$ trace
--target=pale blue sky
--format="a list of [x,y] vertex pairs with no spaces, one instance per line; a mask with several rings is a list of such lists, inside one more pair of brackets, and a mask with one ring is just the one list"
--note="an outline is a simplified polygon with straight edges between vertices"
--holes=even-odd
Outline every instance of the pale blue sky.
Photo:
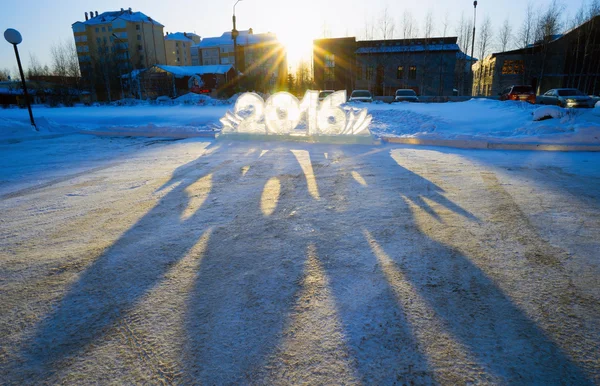
[[[428,11],[432,10],[436,21],[440,23],[447,12],[450,22],[449,35],[453,35],[458,20],[464,11],[466,17],[472,17],[472,0],[303,0],[299,1],[283,0],[243,0],[236,7],[239,29],[253,28],[255,32],[275,32],[283,42],[289,45],[290,60],[294,62],[302,55],[309,55],[312,39],[322,36],[324,24],[333,36],[360,36],[364,30],[365,21],[378,17],[386,5],[399,26],[403,10],[408,8],[421,26]],[[204,37],[217,36],[230,29],[233,0],[131,0],[127,2],[111,0],[98,1],[86,0],[23,0],[15,1],[16,6],[7,6],[8,0],[4,0],[0,12],[0,29],[2,33],[7,28],[16,28],[22,33],[24,40],[19,47],[25,67],[29,61],[29,53],[35,53],[40,62],[50,64],[50,45],[72,37],[71,24],[84,19],[84,12],[93,10],[100,12],[132,7],[134,11],[141,11],[165,25],[165,32],[189,31]],[[510,17],[515,28],[522,22],[527,0],[479,0],[478,11],[478,23],[487,15],[493,18],[494,28],[498,28],[506,17]],[[0,43],[0,68],[16,68],[12,47],[2,39]],[[569,0],[566,13],[570,15],[586,0]],[[548,4],[552,0],[531,0],[537,8]],[[439,28],[436,34],[442,34]]]

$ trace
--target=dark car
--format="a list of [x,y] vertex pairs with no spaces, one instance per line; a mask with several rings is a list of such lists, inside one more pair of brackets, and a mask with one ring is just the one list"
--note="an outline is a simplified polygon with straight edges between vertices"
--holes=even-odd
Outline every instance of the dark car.
[[373,97],[370,91],[366,90],[354,90],[351,95],[349,102],[373,102]]
[[396,90],[394,102],[419,102],[419,100],[417,96],[415,91],[411,89],[399,89],[397,90]]
[[536,99],[535,91],[532,86],[518,86],[514,85],[505,89],[500,93],[499,93],[501,101],[513,100],[514,101],[526,101],[535,105]]
[[318,98],[321,103],[326,97],[327,97],[335,92],[334,90],[322,90],[321,92],[320,90],[319,96]]
[[552,89],[543,94],[538,97],[538,103],[548,105],[555,105],[567,108],[583,107],[588,108],[592,108],[595,104],[594,100],[577,89],[568,89]]

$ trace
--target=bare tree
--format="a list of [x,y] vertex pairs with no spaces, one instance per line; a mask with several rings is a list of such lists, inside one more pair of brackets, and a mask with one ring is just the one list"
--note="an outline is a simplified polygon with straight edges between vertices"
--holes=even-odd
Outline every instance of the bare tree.
[[387,5],[382,12],[379,21],[379,29],[383,40],[392,39],[394,38],[395,27],[395,23],[393,18],[390,14]]
[[[439,84],[438,95],[441,96],[443,95],[444,85],[444,55],[442,50],[439,56],[440,56],[439,67]],[[449,23],[449,16],[447,11],[444,18],[442,22],[442,35],[445,40]]]
[[559,32],[561,28],[561,17],[564,7],[559,4],[557,0],[553,0],[546,10],[542,11],[537,19],[534,32],[535,42],[539,44],[542,54],[541,59],[541,63],[539,71],[538,93],[540,92],[544,76],[548,53],[549,44]]
[[429,10],[426,15],[423,32],[424,30],[424,36],[425,38],[429,38],[433,36],[434,30],[433,10]]
[[513,40],[512,31],[512,27],[508,18],[506,18],[499,30],[497,42],[498,48],[502,53],[507,50]]
[[4,69],[0,69],[0,81],[6,81],[10,79],[8,78],[11,78],[10,74],[10,70],[5,68]]
[[26,76],[29,79],[36,76],[46,76],[51,74],[47,66],[42,66],[39,61],[35,55],[30,53],[29,56],[30,57],[29,64],[27,71]]
[[462,52],[457,61],[455,72],[455,87],[460,90],[460,94],[471,94],[471,91],[465,90],[467,86],[468,76],[470,72],[469,68],[472,63],[472,58],[467,57],[471,47],[473,26],[471,20],[465,17],[464,13],[462,13],[458,24],[455,31],[458,38],[457,42]]
[[491,18],[488,15],[484,20],[481,26],[478,41],[478,45],[477,47],[479,55],[479,67],[478,94],[482,91],[481,87],[482,85],[483,65],[485,58],[489,53],[490,49],[490,44],[493,37],[493,34]]
[[409,10],[405,10],[402,17],[402,29],[403,39],[410,39],[415,38],[418,34],[418,28],[416,25],[414,18],[412,14]]
[[526,10],[525,17],[518,34],[518,39],[520,47],[523,48],[527,47],[532,41],[534,31],[535,17],[535,13],[533,8],[533,4],[529,0]]

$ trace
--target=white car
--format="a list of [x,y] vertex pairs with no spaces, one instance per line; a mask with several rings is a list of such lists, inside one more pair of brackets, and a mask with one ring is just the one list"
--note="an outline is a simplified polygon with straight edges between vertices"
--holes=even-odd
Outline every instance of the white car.
[[350,99],[349,97],[349,102],[373,102],[373,97],[370,91],[366,90],[354,90],[352,93]]

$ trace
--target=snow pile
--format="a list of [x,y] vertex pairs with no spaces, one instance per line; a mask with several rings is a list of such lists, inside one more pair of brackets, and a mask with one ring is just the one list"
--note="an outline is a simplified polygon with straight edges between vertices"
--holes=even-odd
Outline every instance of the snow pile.
[[[572,144],[600,144],[600,108],[590,109],[562,109],[554,106],[542,107],[516,101],[503,102],[484,99],[473,99],[466,102],[436,103],[362,104],[356,107],[367,108],[373,119],[370,130],[377,137],[398,137],[440,140],[480,141],[511,143]],[[217,100],[205,95],[187,94],[174,100],[162,97],[158,103],[131,101],[131,105],[115,106],[55,108],[35,106],[33,110],[36,122],[46,122],[42,129],[49,133],[93,132],[114,133],[119,136],[125,133],[135,133],[166,136],[220,130],[222,126],[219,121],[229,110],[233,110],[237,95],[227,100]],[[26,137],[38,134],[31,130],[27,109],[0,109],[0,139]],[[533,120],[544,115],[556,118],[539,121]],[[342,106],[346,111],[355,108],[350,104]],[[265,101],[270,96],[264,95]]]
[[189,93],[175,99],[174,102],[177,104],[191,105],[210,106],[216,106],[229,105],[231,104],[230,100],[221,100],[212,98],[208,95]]
[[[542,107],[519,101],[501,101],[486,99],[472,99],[466,102],[402,104],[381,105],[368,104],[369,113],[373,115],[373,122],[370,128],[371,132],[380,137],[397,137],[442,140],[481,141],[511,143],[574,144],[600,144],[600,115],[595,114],[596,109],[563,109],[553,106]],[[555,114],[558,119],[534,121],[536,110],[538,115]]]
[[547,119],[559,119],[565,116],[565,109],[557,106],[545,106],[536,109],[533,113],[533,121],[539,121]]

